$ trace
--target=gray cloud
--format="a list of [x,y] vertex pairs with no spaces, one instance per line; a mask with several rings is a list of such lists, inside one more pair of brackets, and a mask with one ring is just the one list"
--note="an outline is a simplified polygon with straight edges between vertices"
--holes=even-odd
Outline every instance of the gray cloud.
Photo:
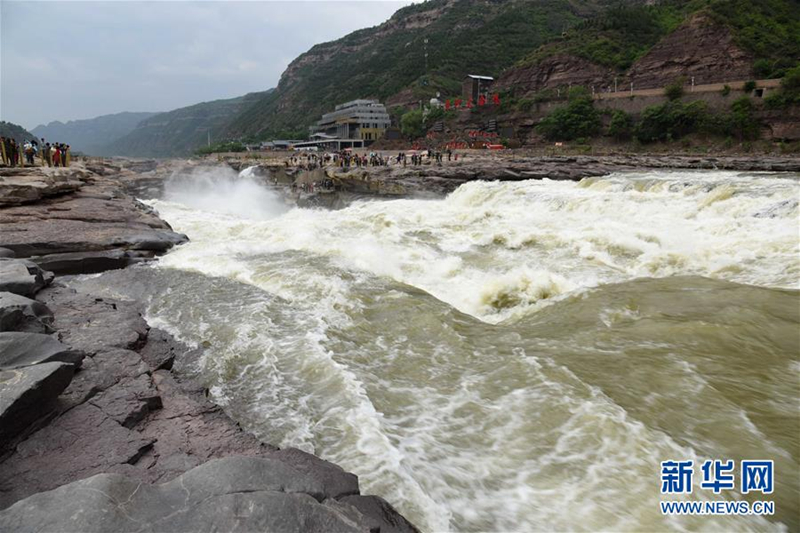
[[377,25],[409,1],[285,1],[229,2],[104,1],[100,2],[68,1],[46,2],[1,0],[0,5],[0,118],[29,128],[53,120],[64,121],[123,111],[163,111],[207,100],[231,97],[274,87],[288,62],[317,43],[335,39],[359,28]]

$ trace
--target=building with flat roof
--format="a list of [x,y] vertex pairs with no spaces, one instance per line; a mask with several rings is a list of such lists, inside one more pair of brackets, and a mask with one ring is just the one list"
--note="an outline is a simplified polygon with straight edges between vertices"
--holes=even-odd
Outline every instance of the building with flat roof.
[[337,105],[334,111],[324,114],[316,124],[309,129],[312,137],[316,134],[324,134],[328,140],[336,139],[347,140],[360,140],[368,144],[383,137],[386,130],[391,124],[389,115],[384,105],[374,100],[359,99]]
[[481,95],[488,97],[489,91],[494,82],[494,78],[488,76],[474,75],[469,75],[465,76],[462,86],[462,97],[466,100],[472,99],[476,103]]

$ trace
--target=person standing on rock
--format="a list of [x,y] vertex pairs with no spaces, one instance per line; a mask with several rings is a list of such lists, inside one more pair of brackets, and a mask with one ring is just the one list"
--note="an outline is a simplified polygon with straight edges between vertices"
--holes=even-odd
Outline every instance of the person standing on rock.
[[5,143],[6,145],[5,138],[1,136],[0,137],[0,160],[2,161],[3,165],[8,165],[8,162],[6,152]]
[[24,152],[26,163],[31,166],[33,165],[33,146],[30,140],[25,142],[24,147]]
[[41,145],[40,143],[41,148],[40,152],[41,164],[44,167],[46,164],[47,150],[48,152],[49,143],[46,143],[45,138],[41,138]]
[[69,167],[71,159],[71,153],[70,146],[66,144],[65,153],[65,167]]
[[17,164],[16,143],[14,139],[12,138],[8,140],[7,148],[7,152],[9,157],[11,167],[15,167]]

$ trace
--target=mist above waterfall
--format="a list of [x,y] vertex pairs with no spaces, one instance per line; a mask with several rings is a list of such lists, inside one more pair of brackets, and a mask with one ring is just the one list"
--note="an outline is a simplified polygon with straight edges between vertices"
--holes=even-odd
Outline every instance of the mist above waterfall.
[[249,168],[238,173],[226,166],[198,168],[188,172],[184,171],[176,173],[167,180],[164,191],[164,197],[166,201],[178,203],[191,208],[209,212],[231,215],[241,218],[257,220],[267,220],[277,217],[289,210],[277,192],[273,190]]

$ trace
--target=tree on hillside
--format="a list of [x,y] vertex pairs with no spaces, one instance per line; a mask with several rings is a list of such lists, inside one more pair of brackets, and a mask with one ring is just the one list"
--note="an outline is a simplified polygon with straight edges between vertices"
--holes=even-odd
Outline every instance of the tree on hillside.
[[421,110],[417,109],[408,112],[403,115],[401,119],[401,132],[406,136],[412,139],[422,137],[424,133],[423,120],[423,114]]
[[550,140],[572,140],[585,137],[591,137],[600,131],[601,123],[599,115],[594,106],[591,98],[587,95],[583,94],[573,97],[567,105],[557,108],[546,117],[537,125],[536,130],[546,138]]
[[744,96],[735,101],[731,107],[730,123],[732,132],[742,139],[754,140],[758,138],[760,133],[760,124],[754,113],[754,107],[750,97]]
[[613,114],[610,123],[609,122],[608,134],[618,140],[626,140],[630,138],[632,134],[634,121],[631,115],[621,110],[616,110]]
[[666,86],[664,90],[664,93],[668,100],[673,101],[678,100],[683,97],[684,93],[684,81],[682,78],[674,81]]

